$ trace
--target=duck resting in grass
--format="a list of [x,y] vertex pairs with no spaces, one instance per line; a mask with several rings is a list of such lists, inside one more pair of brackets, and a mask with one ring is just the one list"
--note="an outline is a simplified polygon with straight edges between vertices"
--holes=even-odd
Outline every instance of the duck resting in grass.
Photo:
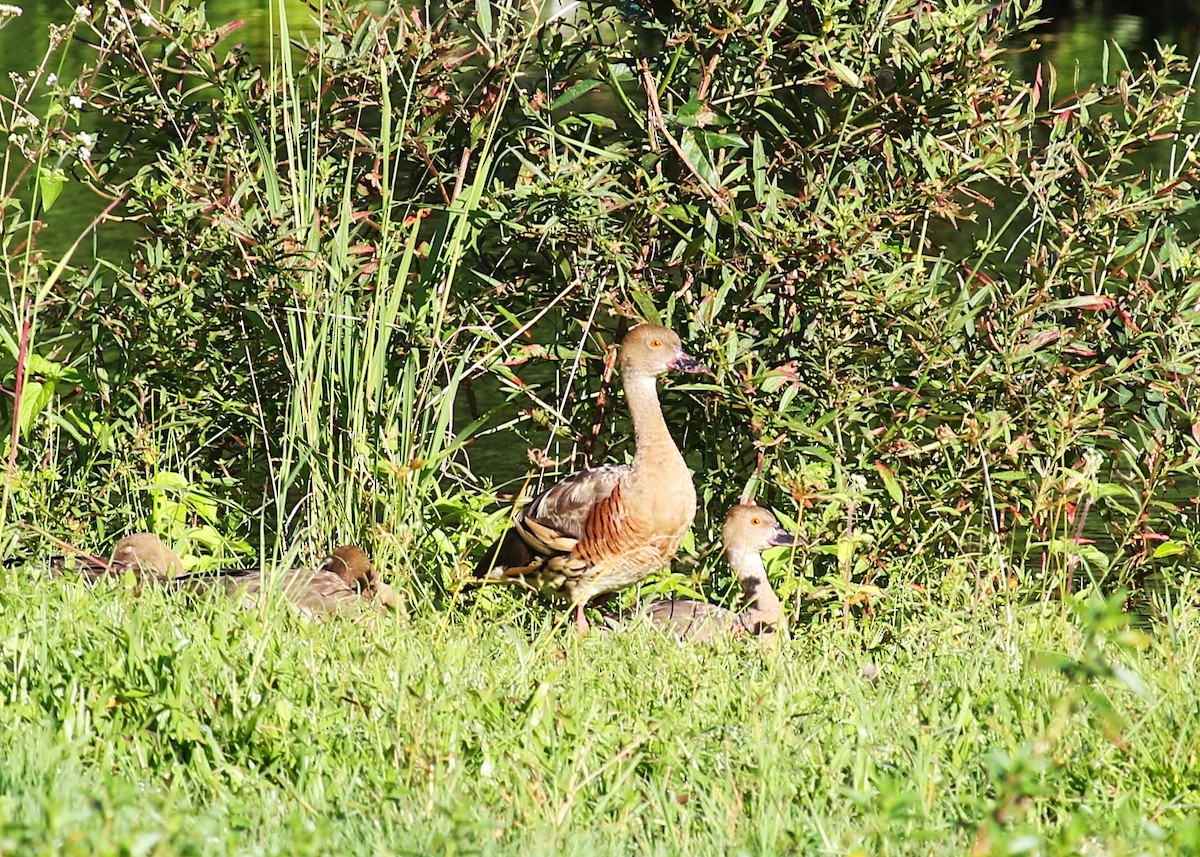
[[91,583],[106,576],[122,574],[130,570],[139,581],[160,581],[174,578],[184,575],[184,565],[180,559],[155,533],[139,532],[122,537],[114,545],[107,562],[86,554],[77,553],[71,568],[65,556],[50,557],[48,564],[52,574],[75,573]]
[[[182,561],[156,534],[143,532],[124,537],[115,544],[108,564],[79,557],[74,570],[93,582],[106,575],[132,571],[140,584],[164,584],[181,591],[201,592],[217,589],[236,597],[245,605],[254,605],[266,579],[271,580],[274,575],[261,569],[202,571],[185,573]],[[350,609],[374,606],[395,609],[399,608],[399,599],[395,591],[381,579],[364,551],[355,545],[343,545],[335,548],[317,568],[289,568],[278,575],[281,592],[305,615],[320,615]],[[65,562],[59,557],[51,560],[52,569],[62,570]]]
[[[282,593],[306,616],[316,616],[369,607],[399,609],[399,599],[396,592],[380,578],[377,571],[363,550],[355,545],[343,545],[333,549],[318,568],[295,568],[284,571],[277,576]],[[246,606],[255,606],[265,582],[272,580],[272,572],[262,569],[249,569],[240,571],[227,571],[208,578],[208,582],[219,581],[228,593]]]
[[722,635],[767,637],[776,633],[782,618],[782,606],[767,577],[762,552],[772,547],[794,545],[795,537],[780,526],[774,515],[766,509],[753,505],[737,505],[727,514],[722,530],[723,546],[731,568],[741,587],[744,610],[739,613],[702,601],[673,599],[654,602],[642,611],[650,622],[684,640],[708,640]]

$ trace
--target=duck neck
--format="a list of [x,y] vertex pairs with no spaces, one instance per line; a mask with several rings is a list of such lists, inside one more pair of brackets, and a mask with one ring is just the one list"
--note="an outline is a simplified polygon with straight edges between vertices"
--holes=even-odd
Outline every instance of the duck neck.
[[772,588],[769,582],[761,555],[756,551],[750,551],[731,548],[729,552],[729,561],[742,587],[744,610],[742,617],[743,624],[753,632],[772,631],[778,627],[782,616],[782,605]]
[[658,396],[655,376],[634,374],[626,377],[624,383],[627,402],[634,426],[636,451],[634,461],[635,470],[649,469],[668,464],[683,464],[683,459],[670,434],[664,418]]

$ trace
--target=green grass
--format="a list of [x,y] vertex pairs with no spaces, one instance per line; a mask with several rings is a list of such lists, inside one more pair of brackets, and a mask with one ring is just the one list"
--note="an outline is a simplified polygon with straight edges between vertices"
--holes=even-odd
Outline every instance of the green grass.
[[259,612],[233,610],[223,601],[184,603],[161,591],[135,595],[120,584],[96,588],[13,573],[0,591],[0,853],[111,853],[916,854],[1011,853],[1183,853],[1200,840],[1195,817],[1200,719],[1195,696],[1200,635],[1190,607],[1179,608],[1149,635],[1124,628],[1111,611],[1053,603],[953,612],[917,601],[852,623],[816,617],[773,648],[752,643],[683,647],[647,628],[578,638],[539,608],[491,622],[473,612],[308,623],[271,604]]

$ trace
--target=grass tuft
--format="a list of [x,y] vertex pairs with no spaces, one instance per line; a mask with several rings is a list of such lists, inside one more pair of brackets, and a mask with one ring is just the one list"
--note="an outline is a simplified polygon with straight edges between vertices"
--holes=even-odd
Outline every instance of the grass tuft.
[[134,852],[403,853],[849,853],[1002,853],[1026,840],[1040,853],[1170,853],[1195,836],[1182,809],[1195,799],[1200,722],[1190,701],[1200,646],[1194,623],[1181,623],[1167,640],[1115,627],[1103,598],[1014,606],[1009,611],[926,609],[892,613],[848,630],[836,616],[798,628],[775,646],[746,641],[686,647],[650,629],[580,638],[545,623],[528,629],[419,611],[413,616],[305,621],[278,603],[253,612],[201,597],[189,605],[156,590],[137,598],[119,581],[90,588],[68,581],[8,576],[0,625],[0,724],[2,839],[14,851],[51,841],[67,853]]

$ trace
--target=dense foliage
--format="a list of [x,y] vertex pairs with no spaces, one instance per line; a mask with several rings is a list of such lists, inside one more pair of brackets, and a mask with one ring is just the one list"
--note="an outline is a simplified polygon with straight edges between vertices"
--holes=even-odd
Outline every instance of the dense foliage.
[[[706,527],[743,493],[798,512],[815,577],[885,583],[896,562],[960,592],[965,577],[1051,572],[1037,587],[1062,585],[1076,570],[1128,580],[1134,568],[1186,554],[1195,514],[1176,499],[1194,484],[1195,230],[1190,220],[1195,138],[1184,127],[1186,65],[1168,50],[1132,68],[1114,51],[1101,82],[1069,93],[1051,67],[1024,61],[1036,9],[845,2],[674,5],[643,14],[618,6],[533,22],[513,8],[452,4],[440,13],[325,9],[319,35],[259,69],[190,3],[142,13],[113,3],[81,11],[56,44],[87,35],[95,51],[79,80],[58,82],[44,121],[29,120],[34,81],[8,107],[9,143],[5,259],[15,331],[3,365],[11,390],[21,378],[5,507],[63,537],[125,529],[131,492],[146,523],[218,544],[217,532],[290,543],[301,531],[373,533],[438,590],[457,579],[456,562],[481,535],[473,523],[484,487],[625,450],[606,349],[632,317],[665,320],[718,369],[715,383],[664,397],[701,484]],[[59,185],[88,182],[141,230],[129,261],[97,225],[98,264],[77,270],[36,250]],[[513,452],[509,431],[523,436],[534,464]]]

